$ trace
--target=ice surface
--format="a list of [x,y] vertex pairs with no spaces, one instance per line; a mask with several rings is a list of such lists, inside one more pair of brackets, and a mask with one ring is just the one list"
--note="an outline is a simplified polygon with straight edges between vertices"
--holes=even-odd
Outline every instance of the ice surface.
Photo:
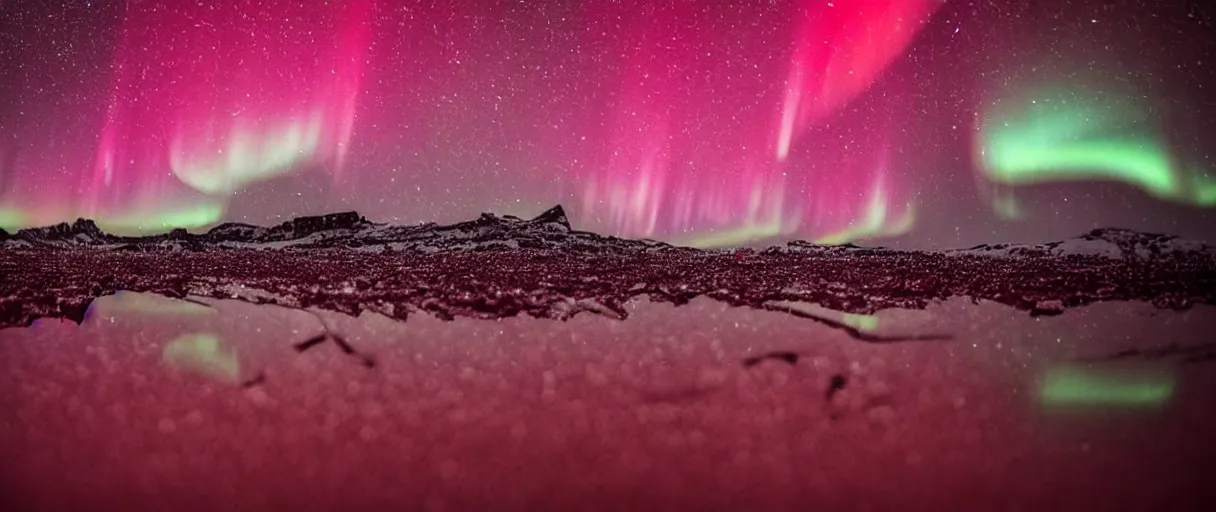
[[[890,310],[877,313],[879,334],[895,336],[950,332],[951,340],[875,344],[858,342],[841,331],[783,313],[733,307],[702,297],[680,307],[640,299],[626,303],[626,322],[588,314],[563,322],[522,317],[491,321],[459,318],[450,322],[419,314],[402,323],[376,314],[344,315],[198,298],[209,306],[151,295],[129,294],[97,300],[82,325],[46,319],[29,328],[0,330],[0,485],[22,510],[54,510],[142,503],[175,510],[256,509],[623,509],[824,510],[992,509],[1169,509],[1216,498],[1206,477],[1216,471],[1216,448],[1211,441],[1216,374],[1207,362],[1186,362],[1185,355],[1209,352],[1216,308],[1200,306],[1184,312],[1164,312],[1144,303],[1114,302],[1074,309],[1059,317],[1033,318],[1000,304],[955,299],[920,311]],[[1170,384],[1171,395],[1154,402],[1076,402],[1045,400],[1043,387],[1056,369],[1079,367],[1110,387],[1133,386],[1147,377]],[[187,335],[204,335],[241,362],[235,381],[165,363],[164,352]],[[330,329],[377,363],[370,368],[330,343],[299,351],[296,343]],[[747,364],[752,357],[786,355]]]

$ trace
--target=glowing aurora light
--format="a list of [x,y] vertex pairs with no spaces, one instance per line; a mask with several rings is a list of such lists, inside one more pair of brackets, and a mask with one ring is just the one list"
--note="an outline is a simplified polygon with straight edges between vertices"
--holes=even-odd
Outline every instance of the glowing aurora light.
[[890,202],[882,181],[879,181],[873,189],[863,218],[857,223],[845,229],[819,237],[814,241],[821,244],[836,245],[860,239],[901,235],[907,232],[912,228],[915,217],[915,209],[913,204],[908,203],[896,217],[890,213]]
[[[604,142],[578,179],[582,224],[623,236],[655,238],[697,247],[722,247],[787,237],[821,238],[824,243],[838,243],[905,232],[913,220],[911,209],[899,207],[902,190],[894,174],[878,177],[893,144],[891,132],[846,146],[828,147],[787,160],[776,158],[770,151],[778,131],[771,114],[782,109],[784,62],[775,59],[729,59],[744,34],[724,33],[698,23],[699,10],[682,3],[647,7],[644,16],[623,17],[610,5],[591,7],[593,19],[628,20],[609,23],[618,35],[608,40],[620,57],[606,64],[619,80],[610,81],[602,129],[592,131]],[[809,74],[795,92],[808,100],[800,110],[799,130],[868,87],[881,70],[903,50],[914,32],[940,2],[913,0],[907,2],[852,4],[839,12],[819,2],[799,5],[814,22],[793,21],[792,28],[804,30],[795,41],[795,67]],[[891,119],[854,119],[851,125],[886,126]],[[823,34],[807,35],[808,26],[822,28]],[[588,44],[603,45],[605,41],[593,38]]]
[[804,0],[802,4],[802,18],[791,59],[779,121],[776,155],[778,160],[785,160],[799,133],[863,92],[890,63],[903,53],[919,30],[945,0],[922,0],[831,2]]
[[[192,152],[185,149],[185,136],[179,134],[174,140],[170,149],[170,163],[174,173],[182,182],[199,191],[210,194],[220,194],[236,191],[251,183],[280,175],[290,170],[298,163],[312,158],[316,153],[321,141],[322,126],[324,119],[320,112],[314,112],[308,119],[287,121],[283,126],[258,134],[256,130],[240,125],[234,125],[226,138],[228,144],[209,158],[199,152]],[[204,141],[200,146],[205,148],[212,147],[214,141]]]
[[[1209,175],[1180,168],[1155,126],[1149,110],[1132,97],[1093,93],[1078,87],[1057,86],[1030,90],[999,102],[980,118],[977,154],[979,168],[988,181],[1001,185],[1017,186],[1062,181],[1111,180],[1130,184],[1158,198],[1201,206],[1216,206],[1216,181]],[[1020,214],[1011,195],[1002,195],[994,200],[994,208],[1005,217]]]
[[[736,226],[728,229],[702,234],[677,243],[694,247],[720,247],[740,245],[750,241],[768,239],[794,233],[798,228],[801,221],[800,214],[789,214],[798,209],[787,206],[787,193],[783,182],[779,181],[771,186],[758,183],[750,188],[750,199],[745,210],[735,220]],[[685,203],[681,213],[688,218],[693,214],[690,203]],[[702,212],[702,217],[711,212]]]
[[10,232],[15,231],[25,226],[29,225],[24,212],[14,208],[0,208],[0,228]]
[[131,211],[100,216],[96,220],[99,227],[108,232],[116,234],[133,234],[153,232],[166,232],[174,228],[183,228],[192,229],[205,227],[218,223],[222,218],[226,209],[225,205],[222,201],[203,199],[182,207],[164,207],[142,211],[135,209]]
[[[139,212],[127,208],[131,198],[164,197],[184,185],[204,195],[198,208],[170,207],[157,224],[186,228],[215,222],[225,206],[216,200],[250,184],[313,166],[339,173],[349,147],[358,93],[370,36],[371,0],[356,0],[322,8],[286,2],[277,3],[274,10],[242,0],[230,8],[190,4],[167,9],[155,3],[135,3],[123,10],[123,21],[114,50],[114,72],[91,173],[85,180],[84,214],[97,218],[112,216],[111,224],[131,225]],[[327,34],[323,39],[308,34]]]

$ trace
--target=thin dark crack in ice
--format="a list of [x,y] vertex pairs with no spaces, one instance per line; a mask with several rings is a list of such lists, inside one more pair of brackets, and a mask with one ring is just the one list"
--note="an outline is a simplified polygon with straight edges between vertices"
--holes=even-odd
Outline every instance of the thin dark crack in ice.
[[321,344],[328,340],[328,336],[327,332],[322,334],[319,334],[301,342],[295,344],[294,349],[298,352],[302,353],[313,347]]
[[327,341],[335,344],[340,351],[345,355],[358,359],[361,365],[370,369],[375,368],[376,362],[372,356],[359,352],[348,342],[343,337],[329,333],[315,336],[303,342],[294,345],[296,351],[302,353],[311,348]]
[[846,388],[848,383],[847,378],[841,374],[835,374],[830,378],[828,387],[825,393],[825,398],[829,403],[838,393]]
[[264,371],[259,371],[255,376],[241,383],[241,387],[246,389],[256,387],[265,384],[267,377]]
[[1093,357],[1078,359],[1083,363],[1096,363],[1113,362],[1129,360],[1151,360],[1176,359],[1184,364],[1216,361],[1216,343],[1206,343],[1202,344],[1184,346],[1175,344],[1146,348],[1134,348],[1122,350],[1114,353]]
[[[376,367],[376,360],[372,355],[364,353],[358,350],[335,330],[324,318],[320,313],[311,310],[272,303],[260,303],[261,306],[272,306],[307,314],[317,320],[322,329],[321,333],[292,345],[296,352],[301,353],[328,341],[334,344],[343,354],[357,359],[362,366],[371,369]],[[187,296],[175,299],[214,309],[214,304]],[[262,383],[266,379],[263,374],[260,381],[246,383],[246,387]]]
[[297,352],[302,353],[313,347],[322,344],[327,341],[333,343],[344,355],[352,357],[358,360],[363,367],[370,369],[375,368],[376,362],[372,356],[359,351],[342,336],[338,334],[318,312],[306,309],[286,307],[285,308],[299,311],[308,314],[317,320],[321,325],[323,332],[302,342],[297,343],[293,346]]
[[870,343],[893,343],[913,341],[939,341],[952,339],[952,335],[944,334],[924,334],[897,336],[885,336],[864,332],[852,325],[787,306],[772,304],[763,304],[759,308],[771,311],[786,313],[801,318],[808,319],[845,332],[855,339]]
[[797,364],[801,356],[798,353],[790,351],[776,351],[766,353],[761,355],[744,358],[743,363],[744,367],[749,368],[753,367],[770,360],[783,362],[792,366]]

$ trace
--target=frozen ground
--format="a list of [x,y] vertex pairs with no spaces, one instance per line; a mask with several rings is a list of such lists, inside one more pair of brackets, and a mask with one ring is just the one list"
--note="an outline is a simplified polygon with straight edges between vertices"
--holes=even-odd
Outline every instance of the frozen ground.
[[0,510],[1139,510],[1216,509],[1216,411],[1216,249],[1182,239],[1122,230],[1098,230],[1074,239],[1033,245],[992,245],[957,251],[913,252],[796,242],[763,250],[703,251],[574,231],[559,206],[531,220],[489,215],[454,225],[391,226],[371,223],[354,213],[300,218],[269,228],[228,224],[198,235],[180,231],[140,238],[114,237],[85,221],[0,235]]
[[[1216,474],[1216,365],[1211,333],[1216,331],[1216,308],[1202,304],[1183,311],[1162,310],[1142,302],[1102,302],[1039,318],[995,302],[952,299],[920,310],[888,309],[863,322],[867,332],[892,339],[933,338],[925,341],[863,342],[833,327],[782,312],[732,306],[702,296],[681,307],[636,298],[624,304],[626,321],[586,313],[564,321],[523,317],[489,320],[411,315],[403,322],[367,312],[358,317],[196,297],[210,306],[125,291],[93,302],[81,325],[49,318],[0,332],[0,495],[12,510],[243,510],[248,509],[369,510],[1127,510],[1204,509],[1216,505],[1212,476]],[[301,344],[324,330],[321,318],[352,352],[330,339]],[[833,313],[788,303],[821,316]]]

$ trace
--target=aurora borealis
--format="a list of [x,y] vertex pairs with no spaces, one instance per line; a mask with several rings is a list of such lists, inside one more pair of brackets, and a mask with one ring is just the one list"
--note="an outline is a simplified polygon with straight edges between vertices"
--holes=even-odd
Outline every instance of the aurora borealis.
[[486,211],[527,216],[561,202],[581,229],[711,247],[796,237],[828,243],[859,241],[936,247],[1064,237],[1107,224],[1212,239],[1216,165],[1211,159],[1216,102],[1207,19],[1187,4],[1149,5],[1138,2],[1019,2],[1014,6],[980,0],[672,2],[490,1],[425,2],[388,0],[179,2],[102,0],[61,5],[18,0],[0,3],[0,228],[13,229],[88,216],[116,232],[153,232],[175,227],[202,228],[226,219],[269,224],[291,216],[355,209],[373,219],[394,222],[455,221]]

